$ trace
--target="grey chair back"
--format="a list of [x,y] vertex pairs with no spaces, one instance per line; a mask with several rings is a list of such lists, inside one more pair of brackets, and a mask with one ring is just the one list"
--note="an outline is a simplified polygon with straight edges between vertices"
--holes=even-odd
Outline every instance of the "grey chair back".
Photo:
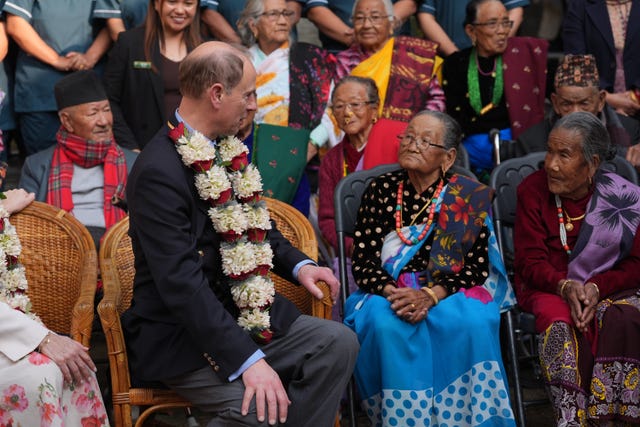
[[602,166],[602,169],[614,172],[631,182],[638,185],[638,174],[636,170],[633,165],[624,158],[624,157],[617,155],[613,160],[605,162]]

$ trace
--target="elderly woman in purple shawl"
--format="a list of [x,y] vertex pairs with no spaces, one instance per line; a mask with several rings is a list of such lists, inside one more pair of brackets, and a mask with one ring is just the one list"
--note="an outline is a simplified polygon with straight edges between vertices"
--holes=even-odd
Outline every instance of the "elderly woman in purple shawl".
[[548,148],[543,169],[527,177],[518,188],[518,201],[514,234],[515,245],[516,290],[520,306],[536,315],[536,330],[542,334],[539,344],[540,361],[556,415],[558,425],[623,425],[640,423],[640,273],[640,238],[637,230],[640,223],[640,188],[615,174],[598,169],[601,164],[613,156],[614,150],[610,145],[608,132],[600,120],[590,113],[577,112],[566,116],[558,121],[549,135]]

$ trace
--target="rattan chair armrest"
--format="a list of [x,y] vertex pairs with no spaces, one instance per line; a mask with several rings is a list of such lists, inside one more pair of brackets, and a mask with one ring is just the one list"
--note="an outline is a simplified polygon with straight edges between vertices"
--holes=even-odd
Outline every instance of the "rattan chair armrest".
[[91,334],[93,326],[94,314],[95,296],[97,281],[97,255],[94,250],[87,257],[82,267],[81,276],[82,283],[79,297],[73,309],[72,326],[71,334],[73,338],[86,346],[90,345]]
[[124,393],[128,394],[131,384],[126,352],[126,348],[118,311],[118,306],[117,293],[113,293],[105,292],[103,299],[98,305],[97,310],[99,315],[106,341],[112,382],[113,393]]
[[331,298],[330,289],[328,284],[324,281],[320,281],[315,284],[323,291],[323,297],[321,301],[312,296],[312,316],[327,319],[332,319],[332,312],[333,302]]

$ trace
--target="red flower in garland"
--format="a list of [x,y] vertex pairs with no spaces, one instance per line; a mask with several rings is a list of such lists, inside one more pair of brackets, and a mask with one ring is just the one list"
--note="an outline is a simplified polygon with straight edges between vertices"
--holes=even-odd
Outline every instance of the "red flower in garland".
[[208,171],[212,167],[214,162],[213,159],[212,160],[208,160],[198,161],[191,164],[191,168],[195,171],[199,173]]
[[184,131],[185,127],[183,122],[181,122],[176,126],[174,127],[169,129],[168,135],[176,144],[180,137],[184,135]]
[[231,160],[231,165],[229,166],[231,170],[236,171],[242,170],[249,164],[248,157],[246,152],[244,152],[239,155],[235,157]]
[[228,189],[221,192],[217,199],[213,199],[209,198],[208,200],[211,205],[213,207],[225,204],[226,203],[231,200],[233,193],[231,188]]

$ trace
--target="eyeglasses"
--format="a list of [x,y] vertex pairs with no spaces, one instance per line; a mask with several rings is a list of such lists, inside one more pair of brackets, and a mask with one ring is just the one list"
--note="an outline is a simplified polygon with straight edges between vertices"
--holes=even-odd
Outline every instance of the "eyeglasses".
[[417,137],[413,135],[407,134],[401,134],[396,136],[402,146],[406,147],[410,145],[415,142],[416,148],[422,152],[427,151],[431,147],[435,147],[440,148],[444,150],[448,150],[445,146],[437,144],[432,143],[430,139]]
[[366,20],[369,20],[373,26],[380,26],[383,22],[389,18],[389,15],[376,15],[368,16],[362,15],[352,16],[351,20],[355,26],[363,26]]
[[500,21],[496,20],[490,20],[490,21],[482,23],[474,23],[471,25],[478,26],[483,26],[492,31],[497,30],[499,26],[502,28],[506,29],[510,29],[514,26],[514,21],[510,20],[504,20]]
[[354,112],[358,112],[363,110],[366,105],[375,104],[375,102],[371,101],[360,101],[362,102],[341,103],[335,104],[330,107],[335,112],[342,113],[348,107]]
[[296,13],[292,11],[287,9],[282,9],[284,10],[273,10],[267,11],[259,15],[260,16],[264,16],[267,20],[272,21],[276,21],[281,17],[285,17],[286,19],[290,19]]

